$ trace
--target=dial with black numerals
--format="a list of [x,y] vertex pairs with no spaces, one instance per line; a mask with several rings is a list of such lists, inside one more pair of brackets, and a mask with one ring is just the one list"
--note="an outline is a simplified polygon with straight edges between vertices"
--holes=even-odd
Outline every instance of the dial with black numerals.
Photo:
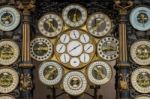
[[90,36],[85,31],[81,30],[67,30],[69,31],[65,31],[60,37],[58,37],[57,43],[55,49],[56,52],[55,53],[58,60],[60,62],[66,67],[70,68],[74,68],[74,69],[83,67],[91,61],[94,56],[95,52],[95,43],[94,39]]
[[0,30],[5,31],[9,31],[13,30],[19,25],[20,21],[20,15],[19,11],[16,11],[18,10],[13,7],[9,6],[5,6],[1,8],[0,9]]
[[150,68],[148,67],[142,67],[140,68],[139,68],[132,72],[131,79],[131,83],[134,89],[139,92],[142,93],[150,93]]
[[39,30],[44,36],[49,37],[54,37],[58,35],[60,35],[58,34],[62,31],[63,27],[63,22],[61,18],[57,15],[52,13],[49,13],[45,15],[41,17],[41,18],[38,23],[38,28]]
[[110,33],[112,28],[112,24],[111,20],[106,14],[102,13],[96,13],[92,15],[88,18],[87,22],[87,26],[86,26],[88,31],[89,31],[90,34],[96,37],[100,37],[104,36],[109,33]]
[[16,88],[18,85],[19,81],[19,77],[17,72],[12,68],[8,67],[3,67],[5,68],[1,67],[0,70],[0,93],[9,93],[16,89]]
[[87,18],[87,12],[85,8],[80,5],[76,4],[70,4],[72,5],[68,5],[66,8],[65,7],[62,13],[62,16],[64,21],[68,26],[73,27],[77,27],[82,26],[85,22]]

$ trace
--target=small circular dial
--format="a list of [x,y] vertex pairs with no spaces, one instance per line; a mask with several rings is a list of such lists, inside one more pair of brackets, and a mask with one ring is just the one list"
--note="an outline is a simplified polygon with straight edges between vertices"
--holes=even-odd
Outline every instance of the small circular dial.
[[92,59],[94,57],[95,51],[95,42],[93,38],[88,35],[85,31],[81,30],[66,30],[68,31],[64,32],[65,34],[60,35],[60,38],[59,36],[56,44],[56,51],[55,49],[56,53],[55,52],[56,56],[56,57],[58,60],[59,61],[66,67],[70,68],[74,68],[74,69],[83,67],[89,63]]
[[16,99],[16,98],[10,95],[0,95],[0,99]]
[[15,70],[11,68],[5,68],[7,67],[3,68],[0,68],[0,93],[9,93],[13,91],[15,88],[16,90],[16,86],[17,87],[19,82],[19,78],[18,74]]
[[150,63],[150,41],[146,41],[142,40],[144,41],[138,41],[132,44],[130,51],[131,56],[132,58],[137,64],[142,65],[149,65]]
[[58,35],[62,30],[63,26],[63,22],[61,18],[57,15],[55,14],[50,13],[48,14],[47,14],[41,17],[41,18],[38,23],[38,27],[40,32],[45,36],[50,37],[54,37]]
[[140,6],[142,7],[137,7],[132,10],[130,16],[130,22],[133,27],[138,30],[142,31],[146,31],[150,29],[150,24],[149,26],[150,22],[150,8],[146,7],[144,7]]
[[96,61],[92,63],[89,65],[87,72],[89,73],[87,73],[88,75],[89,80],[94,84],[98,85],[102,85],[105,84],[111,80],[112,76],[112,70],[110,66],[106,63],[102,61]]
[[84,24],[87,18],[87,12],[85,8],[77,4],[73,4],[68,6],[63,10],[63,11],[62,15],[63,19],[68,26],[73,27],[78,27]]
[[12,64],[18,59],[19,55],[20,52],[19,47],[14,41],[8,40],[4,40],[0,41],[0,64],[5,65],[11,65]]
[[112,27],[112,23],[109,17],[106,15],[102,13],[96,13],[92,15],[91,15],[88,20],[87,23],[87,28],[90,33],[91,34],[96,37],[100,37],[104,36],[109,33],[111,32]]
[[5,31],[9,31],[13,30],[19,25],[20,21],[20,13],[14,8],[9,6],[5,6],[5,7],[0,8],[0,30]]
[[54,85],[58,84],[61,80],[62,79],[63,71],[62,67],[57,63],[53,61],[48,61],[50,62],[43,62],[40,67],[39,70],[39,78],[42,83],[46,85]]
[[76,96],[80,95],[81,94],[86,90],[87,86],[87,81],[83,73],[76,71],[71,72],[67,73],[65,77],[64,78],[63,83],[63,87],[66,92],[71,95]]
[[53,46],[51,42],[49,42],[51,41],[46,38],[42,37],[38,37],[34,39],[33,39],[30,44],[30,49],[31,57],[36,60],[38,61],[42,61],[46,60],[52,56],[53,50]]
[[150,93],[150,68],[142,67],[140,68],[139,68],[134,71],[133,72],[131,76],[131,81],[133,88],[137,91],[141,93]]
[[150,99],[150,96],[146,95],[142,95],[135,97],[135,99]]
[[98,54],[102,59],[107,60],[113,60],[117,58],[118,58],[119,54],[118,56],[119,52],[119,42],[116,38],[112,37],[105,37],[103,38],[98,42],[97,49]]

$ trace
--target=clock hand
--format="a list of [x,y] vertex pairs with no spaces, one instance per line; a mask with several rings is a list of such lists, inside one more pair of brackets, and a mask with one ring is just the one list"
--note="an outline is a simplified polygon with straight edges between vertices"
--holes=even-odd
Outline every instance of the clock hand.
[[79,45],[75,47],[68,52],[70,52],[77,48],[81,46],[80,43]]
[[66,39],[66,38],[66,35],[63,41],[64,43]]
[[63,47],[63,44],[59,50],[60,52]]
[[86,58],[85,55],[84,53],[84,55],[84,63]]
[[96,25],[94,28],[95,32],[100,25],[101,27],[101,24],[105,21],[103,20],[102,20],[97,24]]
[[66,56],[64,55],[65,63],[66,61]]
[[105,76],[100,69],[99,71],[98,68],[94,68],[94,69],[97,73],[97,75],[101,77],[103,79]]
[[48,72],[45,76],[46,80],[47,79],[52,75],[53,75],[54,71],[56,71],[56,68],[52,68],[54,69],[48,71]]
[[74,32],[75,39],[76,38],[77,38],[75,34]]
[[84,35],[83,36],[83,37],[86,43],[86,39]]
[[77,9],[75,9],[75,12],[73,16],[73,22],[76,22],[77,20],[77,13],[76,15]]
[[49,20],[45,22],[48,24],[49,28],[51,27],[55,32],[56,30],[56,29],[51,22],[51,20],[50,22]]
[[92,46],[89,46],[86,50],[86,51],[90,49]]

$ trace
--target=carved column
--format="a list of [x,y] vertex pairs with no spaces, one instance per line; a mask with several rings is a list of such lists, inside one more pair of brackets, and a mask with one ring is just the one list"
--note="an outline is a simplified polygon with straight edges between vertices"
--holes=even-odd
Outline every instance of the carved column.
[[31,62],[30,51],[30,30],[31,32],[30,27],[30,14],[31,12],[34,8],[34,1],[30,0],[22,0],[17,4],[19,4],[18,7],[22,12],[23,19],[22,20],[22,61],[20,65],[19,65],[21,69],[20,80],[20,90],[22,94],[21,94],[24,99],[32,99],[32,93],[31,95],[32,87],[32,66],[33,66]]
[[119,12],[120,17],[119,24],[119,49],[120,53],[119,51],[119,56],[117,68],[118,68],[117,75],[117,87],[116,85],[117,91],[117,99],[130,99],[129,82],[129,68],[130,64],[128,62],[128,55],[127,38],[126,24],[127,20],[127,13],[129,8],[132,7],[133,3],[132,1],[128,0],[115,0],[115,7]]

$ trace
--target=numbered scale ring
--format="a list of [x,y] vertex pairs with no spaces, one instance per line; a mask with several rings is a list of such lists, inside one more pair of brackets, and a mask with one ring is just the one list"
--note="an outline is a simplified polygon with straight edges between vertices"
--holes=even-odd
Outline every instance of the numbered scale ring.
[[93,58],[95,54],[95,43],[94,39],[90,36],[85,31],[81,30],[68,30],[64,32],[63,33],[60,37],[59,36],[56,44],[55,52],[56,56],[56,57],[60,63],[64,65],[65,67],[70,68],[76,69],[81,68],[87,65]]
[[142,93],[150,93],[150,68],[146,67],[143,67],[139,68],[134,71],[133,72],[131,76],[131,83],[134,89],[139,92]]
[[112,23],[110,19],[106,14],[100,13],[96,13],[92,15],[91,15],[88,20],[87,23],[87,28],[90,34],[96,37],[100,37],[104,36],[109,33],[111,32],[112,28]]
[[16,89],[16,88],[18,85],[19,81],[19,77],[17,72],[13,69],[8,67],[3,67],[5,68],[0,68],[0,93],[9,93]]
[[63,83],[63,87],[66,92],[71,95],[76,96],[80,95],[80,94],[84,93],[84,92],[87,88],[87,81],[83,73],[82,73],[78,71],[73,71],[68,73],[67,73],[64,78]]
[[132,10],[130,16],[130,22],[133,27],[138,30],[142,31],[146,31],[150,29],[150,24],[149,26],[150,22],[150,8],[146,7],[147,6],[143,7],[145,6],[139,6],[141,7],[137,7]]
[[73,27],[77,27],[82,26],[85,22],[87,18],[87,12],[85,8],[80,5],[76,4],[73,4],[69,5],[65,8],[63,9],[62,16],[64,21],[68,26]]
[[40,65],[39,72],[39,77],[41,82],[46,85],[54,85],[58,84],[61,80],[62,79],[63,71],[62,67],[57,63],[53,61],[47,61],[49,62],[44,62]]
[[42,61],[46,60],[52,56],[53,50],[53,46],[49,39],[42,37],[38,37],[34,39],[33,39],[30,44],[30,49],[31,57],[36,60],[38,61]]
[[0,10],[0,30],[5,31],[9,31],[13,30],[19,25],[20,21],[20,13],[14,8],[10,6],[3,6],[5,7],[1,7]]
[[97,49],[98,54],[102,59],[110,61],[110,60],[114,60],[118,58],[119,54],[119,42],[116,38],[112,37],[105,37],[103,38],[98,42]]
[[143,41],[138,41],[132,44],[131,46],[130,53],[132,58],[137,64],[142,65],[149,65],[150,63],[150,41],[146,41],[142,40]]
[[0,64],[5,65],[10,65],[14,63],[18,58],[20,53],[19,47],[14,41],[8,40],[1,40],[0,43]]
[[16,98],[10,95],[0,95],[0,99],[16,99]]
[[112,70],[110,66],[106,62],[100,61],[96,61],[92,63],[91,63],[88,68],[87,70],[87,74],[89,79],[93,84],[97,85],[101,85],[105,84],[111,80],[112,76]]
[[150,96],[146,95],[142,95],[135,97],[135,99],[150,99]]
[[41,17],[41,18],[38,23],[38,28],[39,30],[44,36],[49,37],[55,37],[56,36],[62,31],[63,27],[63,22],[61,18],[57,15],[52,13],[49,13],[45,15]]

